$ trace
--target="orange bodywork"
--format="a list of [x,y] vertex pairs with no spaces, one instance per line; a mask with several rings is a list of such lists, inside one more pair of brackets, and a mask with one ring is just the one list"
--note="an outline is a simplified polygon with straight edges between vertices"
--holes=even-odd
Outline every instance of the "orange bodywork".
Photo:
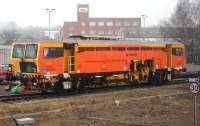
[[186,51],[185,53],[185,49],[184,45],[181,44],[177,45],[179,44],[176,44],[172,45],[172,48],[178,48],[182,49],[182,55],[180,56],[172,55],[172,68],[177,69],[181,69],[185,67],[186,63],[186,57],[185,59],[186,56],[185,55]]
[[[52,74],[61,74],[65,71],[75,74],[76,73],[97,73],[112,72],[116,72],[129,71],[130,60],[145,60],[150,59],[154,60],[154,64],[157,69],[161,69],[180,67],[184,68],[185,64],[185,50],[183,45],[173,45],[172,48],[175,47],[183,48],[183,56],[177,56],[171,55],[172,66],[170,67],[168,64],[168,56],[167,58],[168,53],[166,48],[166,44],[113,44],[106,43],[102,44],[96,43],[74,43],[73,49],[74,53],[74,60],[75,67],[74,71],[69,71],[68,66],[69,68],[69,54],[63,56],[58,58],[45,58],[43,54],[45,47],[63,47],[64,43],[59,42],[55,43],[40,43],[38,62],[39,73],[42,74],[46,71]],[[129,49],[133,47],[133,50]]]
[[42,74],[46,74],[46,72],[53,74],[59,74],[64,72],[64,57],[45,57],[44,54],[44,49],[46,48],[55,47],[59,47],[63,48],[63,43],[57,42],[41,42],[40,44],[39,42],[38,61],[38,73]]
[[[83,73],[98,72],[109,72],[128,71],[129,69],[129,65],[131,60],[137,60],[154,59],[155,63],[158,68],[166,68],[167,60],[167,54],[165,50],[163,49],[164,45],[156,46],[150,46],[151,48],[154,47],[154,50],[140,50],[143,48],[148,47],[148,46],[140,44],[114,44],[110,46],[107,47],[112,48],[118,47],[126,49],[124,50],[111,50],[111,49],[107,51],[99,51],[95,50],[91,51],[87,51],[79,52],[77,55],[77,72]],[[127,48],[139,48],[139,50],[127,50]]]
[[[38,45],[37,56],[35,59],[30,59],[22,58],[26,62],[34,62],[37,66],[37,73],[42,75],[47,73],[54,74],[62,74],[65,72],[72,74],[81,73],[94,73],[115,72],[121,72],[130,70],[130,60],[153,60],[155,65],[156,69],[177,68],[185,68],[185,49],[183,44],[170,44],[168,49],[167,44],[163,43],[159,44],[153,43],[130,43],[124,44],[123,42],[119,43],[105,43],[107,42],[101,43],[96,43],[95,40],[91,42],[80,42],[78,41],[73,43],[59,42],[46,42],[44,41],[33,43]],[[51,48],[55,47],[63,49],[63,56],[58,57],[54,57],[48,58],[44,56],[44,48]],[[13,66],[13,73],[19,72],[19,63],[22,59],[15,59],[11,57],[11,63]],[[181,56],[176,56],[172,55],[171,48],[181,48],[183,51]],[[70,63],[74,65],[73,71],[70,68]],[[73,61],[74,62],[70,61],[70,56],[74,57]],[[65,46],[67,45],[73,45],[71,46]]]

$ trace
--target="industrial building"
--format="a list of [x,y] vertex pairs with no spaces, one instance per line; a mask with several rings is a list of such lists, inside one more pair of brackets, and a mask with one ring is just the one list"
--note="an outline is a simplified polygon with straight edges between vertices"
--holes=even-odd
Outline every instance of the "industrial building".
[[71,35],[86,35],[105,36],[112,36],[119,35],[121,30],[128,28],[141,28],[141,18],[109,18],[111,17],[103,18],[99,18],[89,17],[89,5],[87,4],[78,4],[77,11],[77,22],[64,22],[64,24],[62,28],[61,29],[60,34],[62,39],[66,39],[67,38]]

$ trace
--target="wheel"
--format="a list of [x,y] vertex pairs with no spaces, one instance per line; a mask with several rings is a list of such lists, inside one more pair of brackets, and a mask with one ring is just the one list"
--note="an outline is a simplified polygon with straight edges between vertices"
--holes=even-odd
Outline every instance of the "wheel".
[[63,92],[64,91],[64,87],[62,82],[57,82],[55,85],[55,91],[59,93],[59,92]]
[[151,84],[155,83],[154,82],[154,75],[153,71],[150,71],[149,73],[148,82]]
[[81,80],[79,84],[78,90],[79,92],[83,92],[85,89],[85,81],[83,80]]
[[154,85],[160,85],[160,73],[158,72],[150,72],[149,75],[149,82]]

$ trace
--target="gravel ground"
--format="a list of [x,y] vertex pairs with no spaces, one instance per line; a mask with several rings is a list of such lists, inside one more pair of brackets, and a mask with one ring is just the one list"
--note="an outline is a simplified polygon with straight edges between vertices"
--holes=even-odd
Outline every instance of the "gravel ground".
[[[67,97],[67,98],[36,100],[25,102],[11,102],[3,104],[0,104],[0,126],[12,126],[15,124],[13,120],[15,118],[27,117],[31,117],[35,119],[35,126],[81,126],[137,126],[188,126],[193,124],[192,102],[193,98],[189,91],[189,84],[180,84],[178,85],[169,85],[147,88],[129,89],[96,94]],[[198,107],[200,107],[200,101],[198,101]],[[198,95],[198,100],[200,97]]]

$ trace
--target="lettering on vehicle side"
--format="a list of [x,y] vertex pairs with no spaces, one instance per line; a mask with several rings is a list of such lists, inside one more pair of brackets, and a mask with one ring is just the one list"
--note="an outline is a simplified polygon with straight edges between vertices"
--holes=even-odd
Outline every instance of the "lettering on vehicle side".
[[137,56],[137,53],[128,53],[127,56]]

